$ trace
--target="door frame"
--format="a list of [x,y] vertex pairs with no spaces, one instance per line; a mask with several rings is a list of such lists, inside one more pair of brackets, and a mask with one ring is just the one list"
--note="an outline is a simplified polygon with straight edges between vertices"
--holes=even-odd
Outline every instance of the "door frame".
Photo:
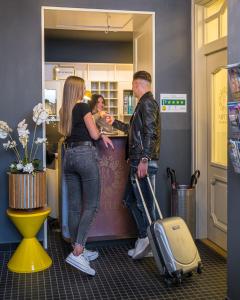
[[[125,14],[123,13],[130,14],[143,14],[148,15],[152,17],[152,58],[153,62],[152,75],[152,92],[155,97],[155,65],[156,67],[155,60],[155,11],[144,11],[122,10],[100,9],[81,8],[71,7],[46,6],[41,6],[41,50],[42,72],[42,82],[41,86],[42,90],[42,103],[44,104],[45,74],[44,70],[45,62],[45,54],[44,25],[44,10],[61,10],[80,11],[97,12],[120,13]],[[44,223],[44,238],[43,245],[46,250],[48,246],[47,239],[47,220]],[[46,150],[46,146],[47,145],[43,144],[43,167],[46,168],[46,160],[45,156]],[[42,127],[42,131],[43,137],[46,137],[46,127],[45,123]]]
[[155,11],[143,11],[125,10],[121,10],[101,9],[97,9],[69,7],[46,6],[41,6],[41,45],[42,49],[41,53],[42,59],[42,98],[44,102],[44,84],[45,76],[44,71],[45,57],[44,48],[45,50],[44,31],[44,11],[47,10],[63,10],[76,11],[93,12],[91,13],[98,12],[118,13],[125,14],[137,14],[142,15],[140,14],[148,15],[153,18],[152,19],[152,58],[153,62],[152,75],[152,91],[154,96],[156,96],[155,93],[155,57],[156,59],[155,50]]
[[[204,20],[204,5],[210,0],[192,0],[192,18],[191,22],[192,52],[191,56],[192,64],[192,146],[192,172],[196,169],[201,170],[201,175],[196,190],[196,237],[202,239],[207,238],[208,194],[208,160],[206,159],[208,142],[207,114],[205,110],[207,98],[206,62],[206,56],[213,53],[226,49],[227,49],[227,36],[205,45],[203,44],[204,32],[203,22]],[[199,44],[204,46],[199,47]]]

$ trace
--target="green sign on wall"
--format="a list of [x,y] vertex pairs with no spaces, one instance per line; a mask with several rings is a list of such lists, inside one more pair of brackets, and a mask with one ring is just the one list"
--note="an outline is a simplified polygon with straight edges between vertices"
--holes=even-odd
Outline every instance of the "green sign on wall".
[[185,94],[161,94],[160,96],[161,112],[165,112],[169,113],[174,112],[180,113],[187,112],[187,95]]

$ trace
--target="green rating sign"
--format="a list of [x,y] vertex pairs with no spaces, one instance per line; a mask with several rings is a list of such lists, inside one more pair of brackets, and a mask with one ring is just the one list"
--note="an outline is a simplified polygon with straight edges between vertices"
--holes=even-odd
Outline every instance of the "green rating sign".
[[186,100],[184,99],[178,99],[180,100],[175,99],[165,100],[163,98],[162,103],[164,105],[186,105]]
[[185,94],[161,94],[160,97],[161,108],[161,112],[186,112],[187,110],[187,95]]

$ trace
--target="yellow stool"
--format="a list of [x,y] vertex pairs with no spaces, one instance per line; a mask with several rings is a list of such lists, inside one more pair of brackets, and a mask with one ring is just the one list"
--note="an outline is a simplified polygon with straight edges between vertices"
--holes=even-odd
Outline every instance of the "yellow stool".
[[10,271],[18,273],[31,273],[41,271],[46,269],[52,265],[52,260],[43,248],[35,236],[40,229],[44,221],[51,211],[50,207],[31,211],[21,211],[10,209],[7,210],[7,214],[24,238],[19,245],[8,263],[8,267]]

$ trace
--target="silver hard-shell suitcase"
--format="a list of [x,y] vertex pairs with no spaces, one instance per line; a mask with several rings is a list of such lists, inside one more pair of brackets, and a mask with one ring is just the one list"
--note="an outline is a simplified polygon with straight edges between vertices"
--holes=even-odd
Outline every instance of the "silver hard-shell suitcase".
[[154,222],[151,220],[140,186],[139,181],[136,174],[135,178],[138,190],[142,200],[149,224],[148,231],[148,235],[154,258],[161,275],[163,275],[167,278],[176,280],[177,282],[181,282],[183,274],[191,274],[195,270],[199,273],[201,273],[202,265],[198,250],[186,224],[182,218],[178,217],[163,218],[160,208],[151,184],[149,176],[147,176],[147,181],[155,203],[160,219]]

